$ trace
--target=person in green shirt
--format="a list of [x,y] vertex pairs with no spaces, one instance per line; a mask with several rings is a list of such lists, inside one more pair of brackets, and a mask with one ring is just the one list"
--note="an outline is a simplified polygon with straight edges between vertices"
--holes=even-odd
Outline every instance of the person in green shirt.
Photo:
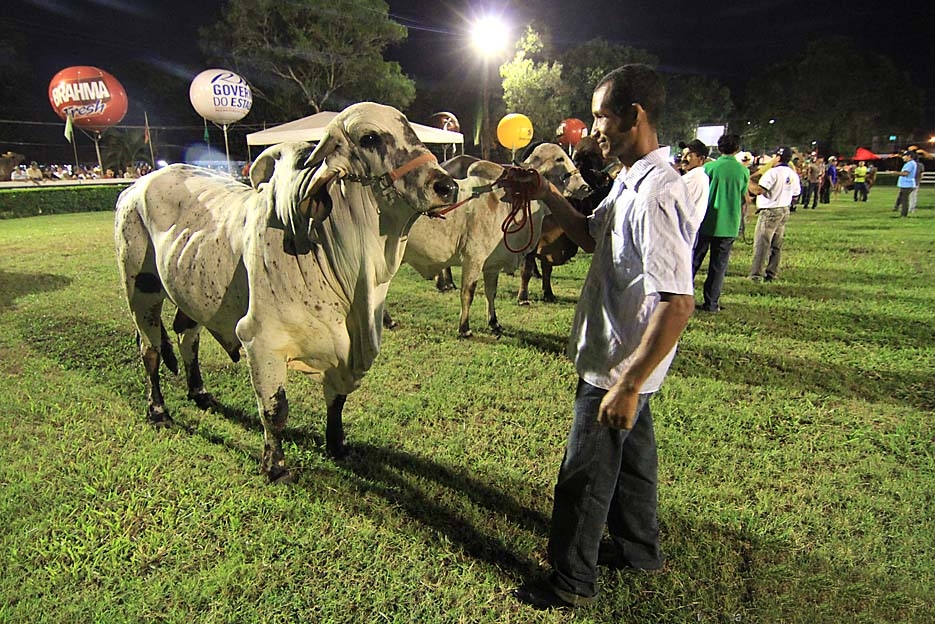
[[699,229],[693,252],[693,275],[697,274],[706,256],[710,253],[707,276],[703,288],[703,303],[695,307],[701,311],[718,312],[721,308],[719,301],[733,243],[738,235],[746,209],[748,184],[751,172],[737,160],[735,154],[740,150],[740,137],[735,134],[725,134],[718,139],[719,158],[704,165],[704,170],[710,180],[708,207]]
[[868,197],[867,177],[868,171],[865,161],[860,161],[857,167],[855,167],[853,171],[854,179],[854,202],[857,202],[859,196],[861,201],[866,202]]

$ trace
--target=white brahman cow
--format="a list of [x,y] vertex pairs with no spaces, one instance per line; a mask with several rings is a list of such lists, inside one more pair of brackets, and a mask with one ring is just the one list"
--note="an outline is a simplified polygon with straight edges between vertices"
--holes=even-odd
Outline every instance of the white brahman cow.
[[173,326],[180,335],[180,349],[186,370],[189,395],[202,408],[215,402],[204,389],[198,363],[199,330],[203,325],[237,362],[241,345],[248,359],[264,433],[261,469],[274,483],[291,479],[280,442],[289,411],[285,391],[288,365],[320,378],[327,404],[326,450],[337,458],[347,454],[341,413],[348,393],[356,389],[380,350],[382,313],[388,285],[401,263],[405,236],[419,215],[450,204],[457,186],[420,141],[400,111],[370,102],[352,105],[333,119],[317,148],[307,143],[278,145],[262,152],[251,169],[252,188],[195,166],[173,165],[146,176],[123,192],[117,202],[115,233],[118,265],[131,313],[139,334],[142,359],[148,378],[149,419],[156,424],[171,423],[159,385],[160,354],[178,369],[160,315],[166,297],[179,308]]
[[[535,200],[531,204],[531,220],[514,233],[504,236],[502,227],[511,210],[511,204],[504,200],[504,189],[496,188],[472,199],[439,219],[421,219],[413,226],[405,249],[404,262],[411,265],[425,278],[432,278],[449,266],[462,266],[461,305],[459,337],[471,337],[469,314],[479,277],[483,275],[489,328],[497,336],[502,335],[503,329],[497,319],[495,304],[499,273],[503,270],[515,270],[529,250],[535,250],[541,233],[541,224],[547,209]],[[556,144],[544,143],[537,146],[522,163],[522,167],[534,169],[568,196],[584,196],[590,190],[569,156]],[[470,195],[476,189],[487,189],[501,176],[504,167],[488,161],[477,161],[468,168],[468,178],[458,181],[460,193]],[[393,323],[387,316],[384,322]]]

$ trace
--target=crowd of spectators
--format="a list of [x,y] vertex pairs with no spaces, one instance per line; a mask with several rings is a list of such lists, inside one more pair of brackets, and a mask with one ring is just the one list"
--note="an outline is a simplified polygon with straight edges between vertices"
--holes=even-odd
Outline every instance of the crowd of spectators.
[[106,179],[133,179],[138,178],[150,172],[152,168],[148,163],[142,162],[128,167],[115,170],[107,167],[103,171],[99,165],[82,165],[60,164],[39,165],[35,160],[28,165],[24,164],[17,165],[11,172],[8,180],[40,184],[44,181],[59,180],[83,180]]

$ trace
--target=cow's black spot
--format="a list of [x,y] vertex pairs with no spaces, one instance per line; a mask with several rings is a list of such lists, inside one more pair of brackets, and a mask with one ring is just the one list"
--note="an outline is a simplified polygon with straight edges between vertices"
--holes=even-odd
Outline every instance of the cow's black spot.
[[162,287],[161,281],[157,275],[150,273],[141,273],[136,276],[135,281],[135,286],[138,291],[145,293],[156,293],[161,291]]

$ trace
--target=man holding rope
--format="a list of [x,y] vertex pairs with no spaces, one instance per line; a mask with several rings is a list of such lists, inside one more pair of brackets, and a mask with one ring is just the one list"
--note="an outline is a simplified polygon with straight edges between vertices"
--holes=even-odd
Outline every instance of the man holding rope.
[[[660,386],[675,354],[677,342],[693,311],[692,247],[699,221],[685,183],[669,164],[667,148],[659,148],[656,128],[665,102],[665,90],[657,73],[646,65],[636,64],[621,66],[600,80],[592,98],[593,132],[605,158],[618,158],[626,168],[617,176],[609,194],[589,218],[578,213],[553,186],[531,171],[513,169],[499,182],[512,193],[525,193],[546,203],[567,234],[593,257],[575,314],[569,348],[579,376],[572,425],[556,486],[549,542],[550,576],[527,583],[515,591],[516,598],[539,609],[570,607],[591,603],[598,592],[598,564],[602,563],[618,569],[659,570],[663,565],[657,514],[657,454],[649,398]],[[613,539],[601,544],[605,523]]]

